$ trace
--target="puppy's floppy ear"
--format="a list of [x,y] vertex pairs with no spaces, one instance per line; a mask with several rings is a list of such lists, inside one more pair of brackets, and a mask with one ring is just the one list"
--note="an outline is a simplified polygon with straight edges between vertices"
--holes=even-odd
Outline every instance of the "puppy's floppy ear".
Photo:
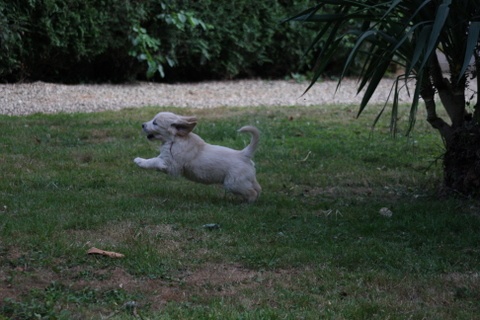
[[188,135],[193,129],[196,125],[197,121],[196,117],[181,116],[175,123],[171,123],[171,127],[175,130],[173,130],[175,135],[182,136],[182,137]]

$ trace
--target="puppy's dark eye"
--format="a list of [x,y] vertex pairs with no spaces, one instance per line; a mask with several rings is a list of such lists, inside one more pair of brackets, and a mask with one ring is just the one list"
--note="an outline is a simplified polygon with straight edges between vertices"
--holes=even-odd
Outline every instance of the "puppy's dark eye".
[[155,119],[153,122],[153,125],[157,126],[157,123]]

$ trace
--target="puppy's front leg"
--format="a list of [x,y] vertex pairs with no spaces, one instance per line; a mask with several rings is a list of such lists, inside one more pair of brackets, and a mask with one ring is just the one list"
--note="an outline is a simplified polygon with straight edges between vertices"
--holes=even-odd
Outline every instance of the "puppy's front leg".
[[157,158],[146,159],[138,157],[134,159],[134,161],[139,167],[147,169],[154,169],[158,170],[163,171],[165,172],[167,168],[164,162],[161,158],[157,157]]

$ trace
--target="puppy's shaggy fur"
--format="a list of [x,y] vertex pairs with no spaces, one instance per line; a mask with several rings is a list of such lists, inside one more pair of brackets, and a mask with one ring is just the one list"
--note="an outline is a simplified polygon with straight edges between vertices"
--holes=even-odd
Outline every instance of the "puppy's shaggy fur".
[[252,158],[259,142],[259,130],[252,126],[244,126],[238,132],[249,132],[252,136],[250,144],[242,150],[234,150],[226,147],[208,144],[197,135],[191,132],[197,123],[197,118],[189,116],[182,116],[167,112],[161,112],[150,121],[143,123],[142,127],[149,140],[158,140],[162,142],[159,156],[151,159],[135,158],[134,162],[140,167],[148,169],[156,169],[174,176],[183,176],[190,180],[206,184],[222,184],[226,190],[238,195],[248,202],[253,202],[260,196],[261,188],[256,179],[256,172]]

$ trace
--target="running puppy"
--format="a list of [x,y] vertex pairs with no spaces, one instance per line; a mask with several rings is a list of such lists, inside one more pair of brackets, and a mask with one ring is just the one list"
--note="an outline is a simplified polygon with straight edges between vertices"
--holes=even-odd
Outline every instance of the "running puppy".
[[222,184],[226,190],[241,196],[245,200],[251,204],[260,196],[261,188],[256,179],[256,172],[252,158],[259,142],[259,130],[252,126],[244,126],[238,132],[249,132],[252,136],[250,144],[242,150],[236,150],[221,146],[210,145],[197,135],[191,132],[197,123],[197,118],[189,116],[182,116],[167,112],[160,112],[150,121],[143,123],[142,127],[149,140],[160,140],[162,144],[159,156],[151,159],[135,158],[134,162],[142,168],[159,170],[174,176],[183,176],[190,180],[206,184]]

